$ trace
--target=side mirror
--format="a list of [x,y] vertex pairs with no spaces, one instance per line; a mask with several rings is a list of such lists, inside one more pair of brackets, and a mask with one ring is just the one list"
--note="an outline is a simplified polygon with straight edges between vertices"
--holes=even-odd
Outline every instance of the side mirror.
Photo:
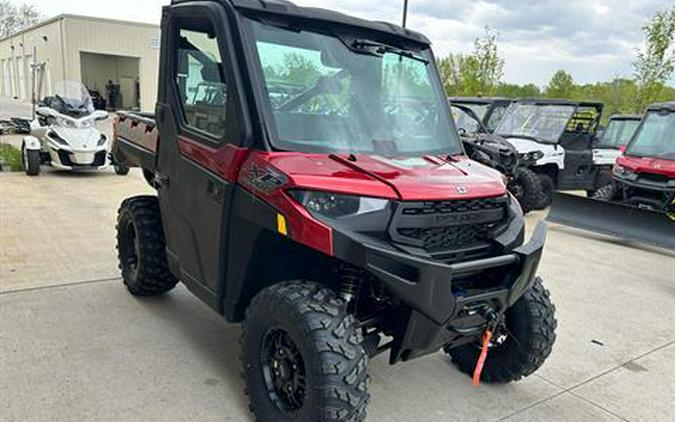
[[620,151],[622,155],[624,154],[627,148],[628,147],[624,145],[619,147],[619,151]]
[[96,121],[100,121],[108,119],[109,116],[108,113],[102,110],[97,110],[93,112],[92,115]]

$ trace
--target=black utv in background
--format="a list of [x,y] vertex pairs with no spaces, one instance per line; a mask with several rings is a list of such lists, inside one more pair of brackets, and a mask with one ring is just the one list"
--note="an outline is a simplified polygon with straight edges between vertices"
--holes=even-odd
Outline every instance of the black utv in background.
[[470,108],[475,114],[489,133],[493,133],[497,126],[500,122],[509,106],[514,100],[508,98],[496,97],[449,97],[450,103]]
[[536,173],[520,164],[520,155],[514,146],[499,136],[490,132],[483,124],[472,108],[456,103],[451,103],[451,109],[452,115],[468,156],[472,159],[496,169],[506,177],[508,189],[519,202],[524,214],[536,209],[541,200],[542,191],[541,182]]

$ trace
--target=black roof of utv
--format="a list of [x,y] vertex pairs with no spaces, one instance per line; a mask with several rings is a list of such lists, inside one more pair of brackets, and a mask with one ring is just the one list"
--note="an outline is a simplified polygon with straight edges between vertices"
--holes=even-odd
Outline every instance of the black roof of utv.
[[610,116],[609,120],[611,121],[615,120],[619,121],[627,120],[638,121],[642,119],[642,116],[641,116],[637,114],[617,114]]
[[466,97],[460,96],[458,97],[449,97],[449,101],[453,103],[460,103],[481,104],[504,103],[509,103],[515,100],[504,97]]
[[660,111],[675,112],[675,101],[669,101],[671,102],[667,102],[652,104],[648,107],[648,111]]
[[[325,25],[336,25],[350,28],[376,32],[386,36],[409,41],[426,47],[431,44],[428,38],[420,33],[406,29],[392,23],[366,20],[326,9],[298,6],[288,0],[216,0],[222,3],[228,3],[239,10],[282,17],[292,20],[296,20],[316,26]],[[172,4],[188,3],[195,0],[172,0]]]
[[596,101],[579,101],[560,99],[532,98],[522,98],[515,101],[521,104],[544,105],[565,105],[577,107],[585,107],[594,108],[597,110],[602,111],[604,107],[604,103]]

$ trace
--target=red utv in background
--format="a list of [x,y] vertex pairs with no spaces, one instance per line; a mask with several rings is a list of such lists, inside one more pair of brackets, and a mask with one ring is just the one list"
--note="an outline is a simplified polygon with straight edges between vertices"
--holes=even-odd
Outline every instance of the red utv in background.
[[611,183],[597,191],[593,197],[596,201],[585,201],[581,198],[557,194],[556,205],[549,216],[549,221],[561,223],[675,250],[675,102],[650,105],[637,130],[613,168]]

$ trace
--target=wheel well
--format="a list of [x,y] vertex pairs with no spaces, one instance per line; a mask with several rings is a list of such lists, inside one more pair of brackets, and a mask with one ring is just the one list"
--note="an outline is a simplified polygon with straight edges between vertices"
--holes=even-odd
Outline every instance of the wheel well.
[[243,320],[245,311],[255,296],[262,290],[270,286],[289,280],[310,280],[333,288],[337,287],[337,279],[333,259],[278,234],[268,231],[263,231],[256,240],[242,282],[240,291],[237,296],[232,319],[235,323]]
[[142,171],[144,178],[146,181],[152,188],[157,189],[157,187],[155,183],[155,174],[150,170],[143,168]]
[[547,164],[540,166],[532,167],[532,170],[536,173],[540,175],[546,175],[550,177],[555,184],[557,184],[558,167],[554,164]]

